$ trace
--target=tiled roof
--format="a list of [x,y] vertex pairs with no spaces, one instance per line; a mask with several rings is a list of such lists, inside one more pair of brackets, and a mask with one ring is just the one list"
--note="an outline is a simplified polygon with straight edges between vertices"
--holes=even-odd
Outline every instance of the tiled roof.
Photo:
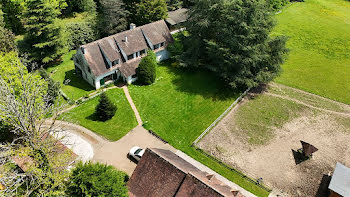
[[[139,27],[134,29],[125,31],[117,34],[112,37],[114,37],[121,48],[126,54],[127,55],[129,55],[142,50],[148,48],[146,41]],[[149,24],[150,25],[153,23]],[[126,39],[127,37],[127,41]]]
[[123,64],[122,65],[119,69],[124,76],[131,76],[135,74],[136,74],[136,69],[138,66],[141,60],[141,58],[137,58],[133,60],[132,60],[129,62],[127,62]]
[[149,24],[151,25],[145,25],[140,27],[145,35],[148,37],[153,45],[158,44],[164,42],[168,43],[173,41],[173,39],[170,33],[168,28],[165,23],[164,20],[161,20],[156,22]]
[[231,188],[220,181],[214,176],[200,170],[177,155],[169,150],[157,149],[146,149],[146,150],[133,173],[128,183],[129,191],[132,195],[130,196],[141,197],[145,196],[160,197],[166,196],[179,197],[200,197],[204,196],[219,197],[225,196],[230,197],[242,197],[243,195],[238,191],[232,191]]
[[179,9],[174,11],[169,11],[168,14],[168,19],[167,17],[166,22],[170,24],[171,25],[175,25],[186,21],[188,16],[187,13],[188,9],[184,8]]
[[[169,30],[164,21],[165,20],[161,20],[148,24],[129,30],[112,35],[81,46],[84,50],[84,55],[94,76],[99,76],[111,71],[115,70],[117,68],[122,68],[123,74],[129,74],[125,77],[135,74],[135,70],[137,67],[134,62],[125,61],[122,57],[120,49],[127,55],[130,55],[134,53],[148,48],[148,46],[143,33],[151,40],[152,44],[158,44],[162,42],[166,42],[165,45],[173,40]],[[115,60],[120,59],[119,64],[114,67],[110,68],[107,64],[107,62],[104,58],[102,51],[107,57],[111,62]],[[120,48],[118,48],[117,43],[118,43]],[[131,68],[127,67],[131,65]]]

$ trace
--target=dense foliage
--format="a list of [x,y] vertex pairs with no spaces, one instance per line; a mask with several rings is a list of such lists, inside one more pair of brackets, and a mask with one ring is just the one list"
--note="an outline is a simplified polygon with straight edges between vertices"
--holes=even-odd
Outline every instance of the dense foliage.
[[47,63],[54,60],[58,58],[67,51],[65,36],[63,36],[62,25],[57,22],[57,16],[61,14],[60,9],[61,6],[58,1],[34,0],[26,0],[26,6],[27,8],[24,13],[25,26],[26,32],[25,39],[27,43],[31,46],[31,50],[29,52],[32,58],[37,61],[41,61],[43,63]]
[[75,12],[87,12],[94,13],[96,10],[96,4],[94,0],[66,0],[67,6],[63,11],[63,14],[67,15],[71,15]]
[[48,95],[48,103],[50,104],[54,104],[58,96],[59,96],[60,84],[59,82],[55,82],[43,68],[42,67],[39,71],[40,75],[43,79],[47,81],[48,85],[47,93]]
[[286,38],[282,36],[276,37],[270,37],[270,32],[274,26],[274,22],[271,15],[267,12],[267,6],[265,1],[257,0],[246,0],[242,1],[238,0],[229,1],[225,0],[197,0],[195,4],[189,11],[189,18],[186,27],[189,35],[185,37],[183,41],[184,47],[184,52],[181,58],[183,66],[189,67],[210,69],[214,73],[225,81],[233,88],[244,88],[257,86],[258,84],[267,82],[273,79],[281,70],[280,66],[283,62],[287,50],[285,46]]
[[108,97],[104,91],[100,96],[100,99],[98,105],[96,106],[95,113],[97,119],[101,121],[105,121],[111,119],[115,114],[117,110],[117,108],[111,101]]
[[96,24],[92,22],[93,18],[91,17],[89,22],[84,20],[85,21],[72,22],[65,24],[65,28],[68,34],[67,43],[68,46],[70,50],[78,48],[80,46],[93,41],[97,39],[97,37]]
[[1,9],[1,3],[0,5],[0,52],[9,52],[17,49],[16,48],[16,47],[14,39],[14,35],[11,31],[6,28],[5,27],[5,21],[4,23],[3,13]]
[[133,10],[129,10],[132,14],[132,21],[138,25],[142,25],[153,22],[159,20],[167,18],[167,5],[165,1],[166,0],[142,0],[134,5],[136,6],[131,9]]
[[73,170],[71,177],[69,186],[67,192],[68,195],[73,196],[94,196],[117,197],[127,197],[128,193],[126,183],[128,179],[128,175],[123,172],[117,170],[112,166],[107,166],[106,164],[96,163],[94,164],[90,162],[83,164],[85,163],[80,162]]
[[5,14],[4,15],[5,27],[13,32],[17,34],[22,33],[23,33],[24,29],[23,25],[21,21],[22,15],[23,10],[24,12],[25,6],[24,0],[0,0],[0,5],[2,5],[2,10]]
[[157,65],[155,53],[152,51],[148,51],[148,55],[142,59],[140,63],[138,69],[137,67],[136,72],[138,79],[138,83],[142,84],[143,85],[148,85],[153,84],[156,78],[156,69]]
[[100,31],[102,36],[106,36],[120,32],[126,30],[128,23],[127,18],[129,14],[129,12],[125,10],[125,8],[124,4],[122,0],[99,0],[100,7],[99,8],[99,17],[100,21],[99,28]]
[[267,3],[271,10],[273,11],[277,11],[279,10],[289,3],[289,0],[267,0]]

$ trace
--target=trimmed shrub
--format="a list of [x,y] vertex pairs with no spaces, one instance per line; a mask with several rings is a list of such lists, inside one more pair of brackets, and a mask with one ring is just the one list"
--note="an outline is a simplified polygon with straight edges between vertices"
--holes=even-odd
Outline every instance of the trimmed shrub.
[[108,165],[99,163],[90,163],[92,162],[85,163],[79,162],[73,170],[70,179],[70,183],[67,190],[67,194],[70,196],[86,196],[121,197],[128,197],[128,192],[126,184],[129,178],[127,174],[121,171],[116,170],[113,166]]
[[138,79],[138,83],[142,85],[148,85],[153,84],[156,78],[156,68],[157,64],[156,57],[155,53],[153,51],[149,51],[147,56],[143,58],[142,59],[140,63],[138,69],[137,67],[136,72]]
[[115,115],[117,108],[110,100],[105,93],[104,91],[100,96],[100,99],[98,104],[96,107],[96,109],[95,114],[97,119],[101,121],[105,121],[110,119]]

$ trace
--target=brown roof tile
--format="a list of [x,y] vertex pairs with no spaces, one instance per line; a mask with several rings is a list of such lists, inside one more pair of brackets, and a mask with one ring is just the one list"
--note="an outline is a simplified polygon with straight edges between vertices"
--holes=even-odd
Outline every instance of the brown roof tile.
[[[143,34],[141,28],[147,36],[151,39],[152,44],[157,44],[166,41],[166,43],[174,41],[170,33],[168,28],[165,23],[163,19],[155,22],[138,27],[134,29],[115,34],[87,44],[81,46],[83,47],[85,52],[84,55],[94,76],[99,76],[116,69],[120,67],[123,74],[127,74],[124,76],[129,76],[135,74],[135,69],[137,68],[139,61],[132,60],[129,62],[122,61],[121,55],[118,50],[117,42],[121,49],[128,55],[148,48],[146,41]],[[110,61],[113,61],[117,59],[121,59],[119,63],[116,67],[107,68],[109,67],[102,54],[101,49]],[[127,42],[125,41],[125,37],[127,37]]]
[[187,13],[188,9],[184,8],[179,9],[174,11],[169,11],[168,14],[168,18],[166,19],[166,23],[167,22],[171,25],[175,25],[186,21],[188,16]]
[[234,197],[242,196],[240,192],[236,191],[231,191],[230,187],[224,184],[213,176],[206,173],[200,170],[177,155],[169,150],[157,149],[146,149],[146,150],[131,177],[128,183],[129,190],[132,195],[136,197],[150,196],[155,197],[171,196],[182,197],[197,197],[208,196],[219,197],[223,196]]
[[158,44],[164,42],[168,43],[173,41],[173,39],[168,28],[165,23],[164,20],[159,20],[161,21],[157,21],[148,25],[145,25],[140,27],[145,35],[148,37],[153,45]]

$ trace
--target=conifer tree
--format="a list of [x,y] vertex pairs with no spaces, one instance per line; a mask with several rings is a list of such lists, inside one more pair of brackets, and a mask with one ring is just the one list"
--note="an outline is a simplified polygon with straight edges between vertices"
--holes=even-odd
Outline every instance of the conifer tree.
[[98,104],[96,107],[95,114],[98,120],[103,121],[109,120],[110,119],[115,115],[117,108],[110,100],[105,93],[106,92],[103,92],[100,97],[100,99]]
[[28,0],[25,2],[27,8],[24,13],[24,17],[26,33],[25,38],[26,42],[32,47],[29,52],[31,57],[35,60],[45,63],[55,60],[61,56],[68,49],[65,45],[65,38],[62,31],[62,25],[58,24],[57,16],[61,14],[60,10],[62,7],[61,1],[49,0]]
[[128,22],[127,17],[128,19],[129,13],[129,12],[125,10],[125,6],[122,0],[101,0],[99,1],[100,5],[99,11],[100,19],[100,24],[99,28],[102,35],[102,36],[106,36],[117,33],[123,31],[127,28]]
[[234,0],[230,1],[224,0],[196,0],[195,5],[190,8],[188,20],[186,26],[189,35],[183,39],[184,53],[180,59],[183,66],[194,67],[204,67],[212,70],[215,75],[220,77],[227,82],[227,84],[234,88],[242,88],[253,87],[271,80],[277,75],[281,69],[280,65],[284,62],[285,55],[288,51],[285,46],[287,38],[283,36],[271,37],[270,33],[275,24],[271,15],[271,13],[267,12],[268,8],[265,0]]

